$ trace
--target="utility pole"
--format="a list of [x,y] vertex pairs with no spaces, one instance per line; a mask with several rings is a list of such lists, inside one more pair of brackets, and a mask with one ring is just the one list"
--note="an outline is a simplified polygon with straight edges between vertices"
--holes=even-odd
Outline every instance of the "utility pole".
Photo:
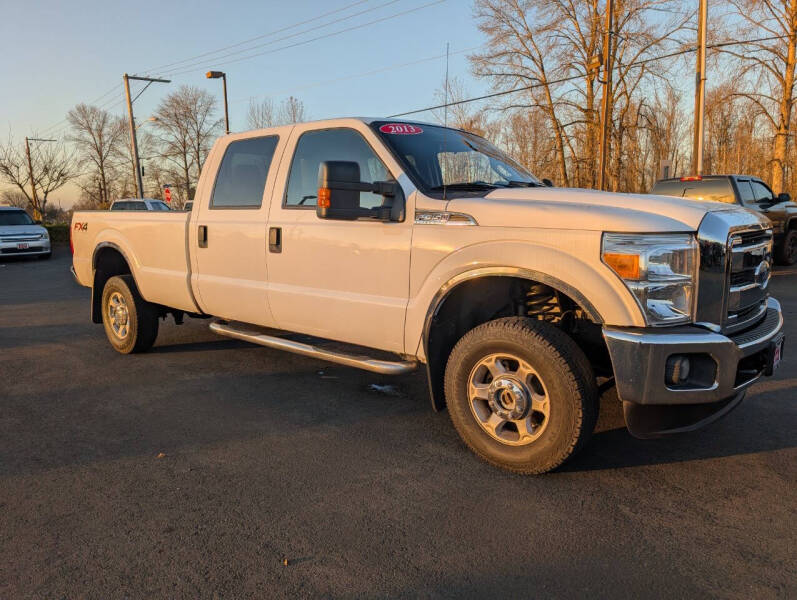
[[699,0],[698,48],[697,57],[694,119],[695,119],[693,152],[692,159],[692,171],[694,175],[700,176],[703,172],[704,117],[705,113],[706,54],[707,12],[707,0]]
[[609,133],[612,111],[611,97],[612,91],[612,75],[613,67],[611,41],[613,22],[614,0],[607,0],[604,41],[603,46],[604,72],[603,87],[601,135],[598,186],[599,191],[605,188],[606,167],[609,149]]
[[26,148],[26,154],[29,171],[29,175],[32,191],[32,197],[34,209],[34,220],[40,220],[44,217],[41,212],[37,194],[30,150],[30,141],[50,142],[54,142],[57,140],[51,139],[31,138],[27,137],[25,138]]
[[[137,190],[137,198],[143,198],[143,183],[137,141],[136,129],[133,113],[133,103],[152,82],[170,83],[170,80],[150,78],[146,77],[129,76],[126,72],[123,77],[124,82],[129,118],[131,145]],[[129,80],[147,81],[148,83],[144,88],[136,97],[131,99]]]

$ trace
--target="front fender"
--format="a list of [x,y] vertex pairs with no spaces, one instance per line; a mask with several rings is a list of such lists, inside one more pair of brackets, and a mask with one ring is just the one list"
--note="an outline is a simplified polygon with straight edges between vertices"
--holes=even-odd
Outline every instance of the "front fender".
[[[613,272],[600,261],[600,232],[567,232],[566,242],[554,246],[551,242],[526,240],[480,241],[464,246],[449,253],[430,268],[422,279],[412,277],[419,282],[408,306],[406,334],[407,351],[425,360],[424,341],[431,319],[447,295],[463,281],[491,275],[518,277],[545,283],[570,296],[597,322],[609,325],[626,326],[645,326],[644,318],[634,298]],[[424,260],[417,260],[413,254],[413,266],[423,265]]]

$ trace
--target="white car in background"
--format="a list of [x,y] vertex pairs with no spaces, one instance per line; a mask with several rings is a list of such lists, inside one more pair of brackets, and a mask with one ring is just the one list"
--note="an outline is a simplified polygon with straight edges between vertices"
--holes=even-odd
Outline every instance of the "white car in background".
[[51,247],[49,235],[47,229],[37,222],[34,222],[24,210],[13,207],[0,207],[0,256],[37,256],[48,259],[51,255]]
[[167,211],[171,210],[168,204],[161,200],[148,198],[136,199],[138,198],[132,198],[128,199],[120,199],[113,202],[110,208],[111,211]]

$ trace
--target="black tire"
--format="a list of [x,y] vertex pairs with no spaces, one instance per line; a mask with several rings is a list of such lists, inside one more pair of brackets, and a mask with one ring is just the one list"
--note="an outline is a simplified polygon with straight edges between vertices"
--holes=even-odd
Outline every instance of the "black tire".
[[793,228],[786,232],[780,245],[776,250],[776,257],[779,264],[787,266],[791,266],[797,263],[797,229]]
[[[149,350],[155,342],[158,332],[158,311],[156,306],[144,300],[139,294],[132,275],[113,276],[106,282],[103,291],[101,308],[104,328],[108,339],[114,349],[123,354],[143,352]],[[126,314],[126,319],[119,319],[126,324],[121,326],[111,316],[109,308],[112,300],[123,302]]]
[[[509,317],[495,320],[476,327],[461,338],[450,355],[445,374],[445,391],[448,408],[454,427],[468,447],[483,460],[502,469],[521,474],[541,474],[557,468],[582,447],[590,437],[597,421],[599,404],[596,380],[592,369],[584,353],[569,336],[551,324],[520,317]],[[523,445],[510,445],[488,433],[479,421],[468,394],[469,383],[484,359],[495,354],[508,354],[522,360],[536,372],[544,385],[549,408],[548,421],[537,438]]]

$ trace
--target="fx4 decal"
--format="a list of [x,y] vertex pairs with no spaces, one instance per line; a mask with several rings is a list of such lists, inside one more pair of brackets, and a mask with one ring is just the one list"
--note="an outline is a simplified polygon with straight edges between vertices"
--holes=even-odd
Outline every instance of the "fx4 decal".
[[74,225],[73,230],[78,231],[87,231],[88,227],[88,223],[86,222],[82,223],[77,221]]

